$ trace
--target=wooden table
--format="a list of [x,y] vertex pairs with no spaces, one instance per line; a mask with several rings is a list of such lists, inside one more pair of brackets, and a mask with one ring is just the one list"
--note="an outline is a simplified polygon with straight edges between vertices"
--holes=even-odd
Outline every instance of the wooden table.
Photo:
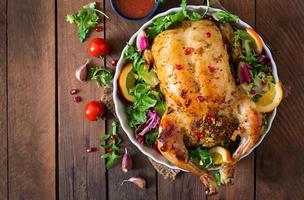
[[[88,154],[85,151],[86,147],[98,146],[100,136],[109,129],[113,117],[108,117],[107,121],[89,122],[82,116],[85,103],[93,99],[99,99],[104,90],[92,82],[81,84],[75,79],[74,70],[89,57],[87,50],[87,41],[81,44],[76,35],[76,27],[65,22],[66,14],[75,12],[83,5],[91,2],[87,0],[0,0],[0,59],[1,63],[0,82],[0,173],[0,199],[37,199],[41,200],[58,198],[63,200],[76,199],[128,199],[132,200],[151,199],[170,200],[183,199],[187,200],[198,199],[206,199],[202,186],[197,177],[189,174],[182,174],[174,181],[164,180],[153,168],[146,157],[137,150],[121,131],[124,141],[123,146],[129,146],[135,162],[135,169],[126,175],[121,171],[119,163],[109,171],[104,168],[104,160],[98,157],[101,152]],[[274,49],[274,57],[277,63],[280,77],[284,85],[285,96],[269,135],[255,152],[239,163],[236,173],[235,184],[229,187],[223,187],[219,194],[207,199],[239,199],[243,200],[258,199],[304,199],[304,136],[304,123],[303,119],[304,99],[304,0],[289,1],[281,0],[222,0],[223,6],[251,24]],[[124,21],[114,14],[108,0],[98,2],[98,7],[109,15],[110,19],[102,23],[105,31],[100,33],[92,31],[90,38],[97,36],[106,38],[112,46],[112,54],[105,60],[93,60],[97,65],[110,65],[110,60],[119,58],[121,50],[130,37],[141,25]],[[121,181],[134,175],[141,175],[148,180],[148,188],[142,191],[130,184],[120,186]],[[69,92],[74,87],[79,88],[83,102],[75,105]],[[169,0],[158,11],[179,5],[179,1]],[[201,0],[189,1],[189,4],[201,4]]]

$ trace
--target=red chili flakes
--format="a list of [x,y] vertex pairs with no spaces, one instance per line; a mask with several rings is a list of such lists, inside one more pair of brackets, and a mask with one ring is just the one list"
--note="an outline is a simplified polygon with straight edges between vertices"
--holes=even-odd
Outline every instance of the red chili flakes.
[[210,124],[211,123],[214,121],[214,117],[212,115],[208,114],[207,116],[207,120]]
[[199,102],[202,102],[206,100],[207,99],[203,96],[197,96],[196,100]]
[[196,135],[199,140],[204,137],[204,133],[202,132],[196,132]]
[[211,37],[211,33],[210,32],[206,32],[205,35],[206,38],[210,38]]
[[216,67],[214,66],[208,66],[209,71],[212,73],[216,71]]
[[185,99],[187,95],[187,90],[185,89],[184,88],[181,92],[180,96]]
[[190,55],[192,53],[192,49],[190,48],[185,48],[184,53],[186,55]]
[[187,99],[185,103],[185,106],[188,107],[191,103],[191,99]]
[[256,94],[256,90],[253,89],[249,92],[252,94]]
[[175,66],[177,70],[179,70],[183,69],[183,65],[181,64],[176,64],[176,66]]

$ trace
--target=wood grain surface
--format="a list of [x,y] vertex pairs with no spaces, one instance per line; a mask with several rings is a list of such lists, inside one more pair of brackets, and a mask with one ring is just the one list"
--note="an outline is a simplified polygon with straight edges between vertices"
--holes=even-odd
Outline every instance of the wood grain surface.
[[55,199],[55,194],[55,108],[55,39],[54,35],[55,29],[55,1],[24,0],[21,4],[19,0],[10,0],[7,5],[7,42],[8,88],[8,157],[9,155],[8,168],[9,178],[8,182],[10,199]]
[[304,193],[303,189],[304,181],[304,159],[303,155],[304,149],[304,140],[303,133],[304,129],[303,116],[304,103],[303,105],[304,93],[304,40],[303,36],[304,26],[304,14],[303,12],[304,2],[300,0],[291,1],[257,0],[257,17],[256,26],[257,30],[265,40],[269,42],[275,51],[274,56],[277,65],[280,78],[284,86],[285,98],[280,106],[272,128],[258,150],[257,157],[256,176],[256,195],[257,199],[304,199]]
[[[84,118],[83,108],[90,100],[99,100],[103,92],[103,87],[97,87],[95,82],[81,83],[75,79],[74,71],[90,57],[87,51],[88,41],[95,37],[105,38],[111,44],[111,54],[104,59],[92,59],[91,66],[111,66],[111,61],[119,58],[123,47],[143,23],[132,23],[119,18],[112,10],[110,0],[98,1],[98,8],[106,13],[110,18],[106,20],[101,16],[100,24],[105,30],[101,32],[91,31],[84,43],[80,43],[76,31],[76,27],[66,22],[66,15],[77,11],[91,0],[54,0],[50,1],[28,0],[0,0],[0,59],[1,63],[0,80],[0,149],[0,200],[12,199],[49,200],[55,199],[70,200],[76,199],[111,200],[123,199],[138,200],[175,200],[234,199],[238,200],[267,199],[289,199],[296,200],[304,199],[303,187],[304,183],[304,160],[303,156],[304,146],[303,130],[304,106],[304,40],[302,36],[304,31],[304,2],[300,0],[291,1],[277,0],[221,0],[220,2],[224,8],[238,15],[255,28],[273,49],[273,54],[277,64],[280,78],[284,86],[285,98],[279,108],[273,127],[257,151],[239,162],[236,171],[234,185],[221,188],[219,194],[207,198],[204,193],[204,188],[196,176],[186,173],[180,173],[175,181],[166,180],[156,172],[148,160],[128,139],[121,129],[119,133],[123,139],[122,150],[127,147],[134,161],[134,169],[128,173],[122,173],[120,161],[112,169],[106,170],[104,160],[98,157],[104,152],[86,153],[86,148],[100,146],[100,136],[111,129],[111,122],[116,119],[108,112],[106,121],[89,122]],[[142,190],[129,183],[121,185],[122,181],[133,176],[143,176],[147,181],[148,187]],[[157,11],[161,12],[180,5],[180,1],[168,0]],[[82,103],[74,103],[69,91],[77,87]],[[202,4],[204,0],[188,0],[188,4]],[[218,0],[211,0],[213,5]]]
[[7,153],[7,65],[6,54],[7,50],[6,41],[6,30],[7,20],[6,16],[7,12],[6,7],[6,0],[0,0],[0,58],[1,62],[0,69],[1,73],[0,74],[0,109],[2,113],[0,115],[0,199],[6,200],[8,195],[7,178],[8,178],[7,169],[8,156]]
[[[103,91],[101,87],[97,87],[95,82],[80,83],[75,77],[75,70],[80,66],[85,63],[86,59],[90,57],[88,53],[87,47],[89,39],[94,37],[103,37],[105,32],[98,32],[93,31],[89,34],[89,38],[80,44],[77,34],[76,26],[66,22],[66,15],[75,13],[84,5],[91,2],[86,0],[80,0],[76,1],[58,1],[57,35],[58,39],[58,104],[59,126],[58,132],[59,136],[58,145],[59,198],[64,200],[75,199],[105,199],[107,194],[106,179],[106,171],[104,165],[104,161],[98,157],[101,152],[86,154],[86,148],[93,147],[99,147],[100,143],[99,138],[105,131],[105,125],[104,121],[91,122],[84,118],[83,107],[91,100],[99,100]],[[104,61],[100,59],[92,59],[91,66],[103,65]],[[83,99],[81,103],[76,103],[72,100],[75,96],[79,96]],[[78,89],[79,93],[74,96],[70,95],[70,90],[74,88]],[[103,10],[103,2],[98,2],[97,8]],[[104,19],[101,18],[101,25]]]
[[[156,172],[150,163],[146,156],[145,156],[131,143],[126,134],[122,131],[119,132],[123,140],[122,148],[127,147],[133,159],[134,163],[134,168],[128,173],[122,172],[121,167],[121,162],[117,163],[112,169],[108,170],[108,199],[114,200],[119,199],[124,199],[129,200],[140,199],[153,200],[157,199],[156,193],[157,191],[157,181]],[[141,23],[134,23],[125,21],[120,18],[114,13],[112,9],[109,1],[105,1],[105,11],[107,15],[109,15],[110,20],[106,20],[105,28],[106,30],[105,34],[106,40],[110,42],[112,51],[110,56],[107,57],[106,62],[107,66],[111,66],[110,62],[115,59],[119,59],[122,50],[131,37],[138,29],[141,25]],[[131,183],[127,183],[121,186],[121,182],[125,179],[132,177],[133,176],[140,176],[146,179],[148,185],[147,189],[142,190],[136,187]],[[113,119],[113,115],[108,115],[107,126],[107,130],[110,131]]]

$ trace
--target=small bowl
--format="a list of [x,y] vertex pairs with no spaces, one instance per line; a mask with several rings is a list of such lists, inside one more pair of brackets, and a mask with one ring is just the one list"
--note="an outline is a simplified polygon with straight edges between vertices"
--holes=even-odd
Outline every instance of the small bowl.
[[154,15],[157,10],[159,6],[160,2],[159,0],[156,0],[153,8],[147,15],[141,18],[132,18],[125,16],[122,14],[120,12],[116,6],[115,4],[115,0],[110,0],[111,4],[111,6],[116,15],[117,15],[122,18],[128,21],[135,22],[141,22],[145,21],[149,19]]

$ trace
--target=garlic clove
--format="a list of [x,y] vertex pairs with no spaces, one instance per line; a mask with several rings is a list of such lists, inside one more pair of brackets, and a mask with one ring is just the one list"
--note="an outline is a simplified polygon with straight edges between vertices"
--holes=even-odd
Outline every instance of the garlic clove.
[[125,183],[126,182],[131,182],[133,183],[140,188],[142,188],[142,189],[146,187],[146,183],[145,179],[144,179],[140,177],[132,177],[127,180],[123,180],[122,184],[121,185]]
[[87,66],[91,60],[92,59],[87,59],[86,63],[82,65],[77,69],[75,73],[77,80],[82,81],[80,82],[85,82],[87,79],[88,71]]
[[125,150],[125,151],[122,161],[122,165],[121,167],[123,172],[127,173],[128,171],[132,169],[133,163],[133,162],[129,154],[128,155],[128,151],[126,147]]

